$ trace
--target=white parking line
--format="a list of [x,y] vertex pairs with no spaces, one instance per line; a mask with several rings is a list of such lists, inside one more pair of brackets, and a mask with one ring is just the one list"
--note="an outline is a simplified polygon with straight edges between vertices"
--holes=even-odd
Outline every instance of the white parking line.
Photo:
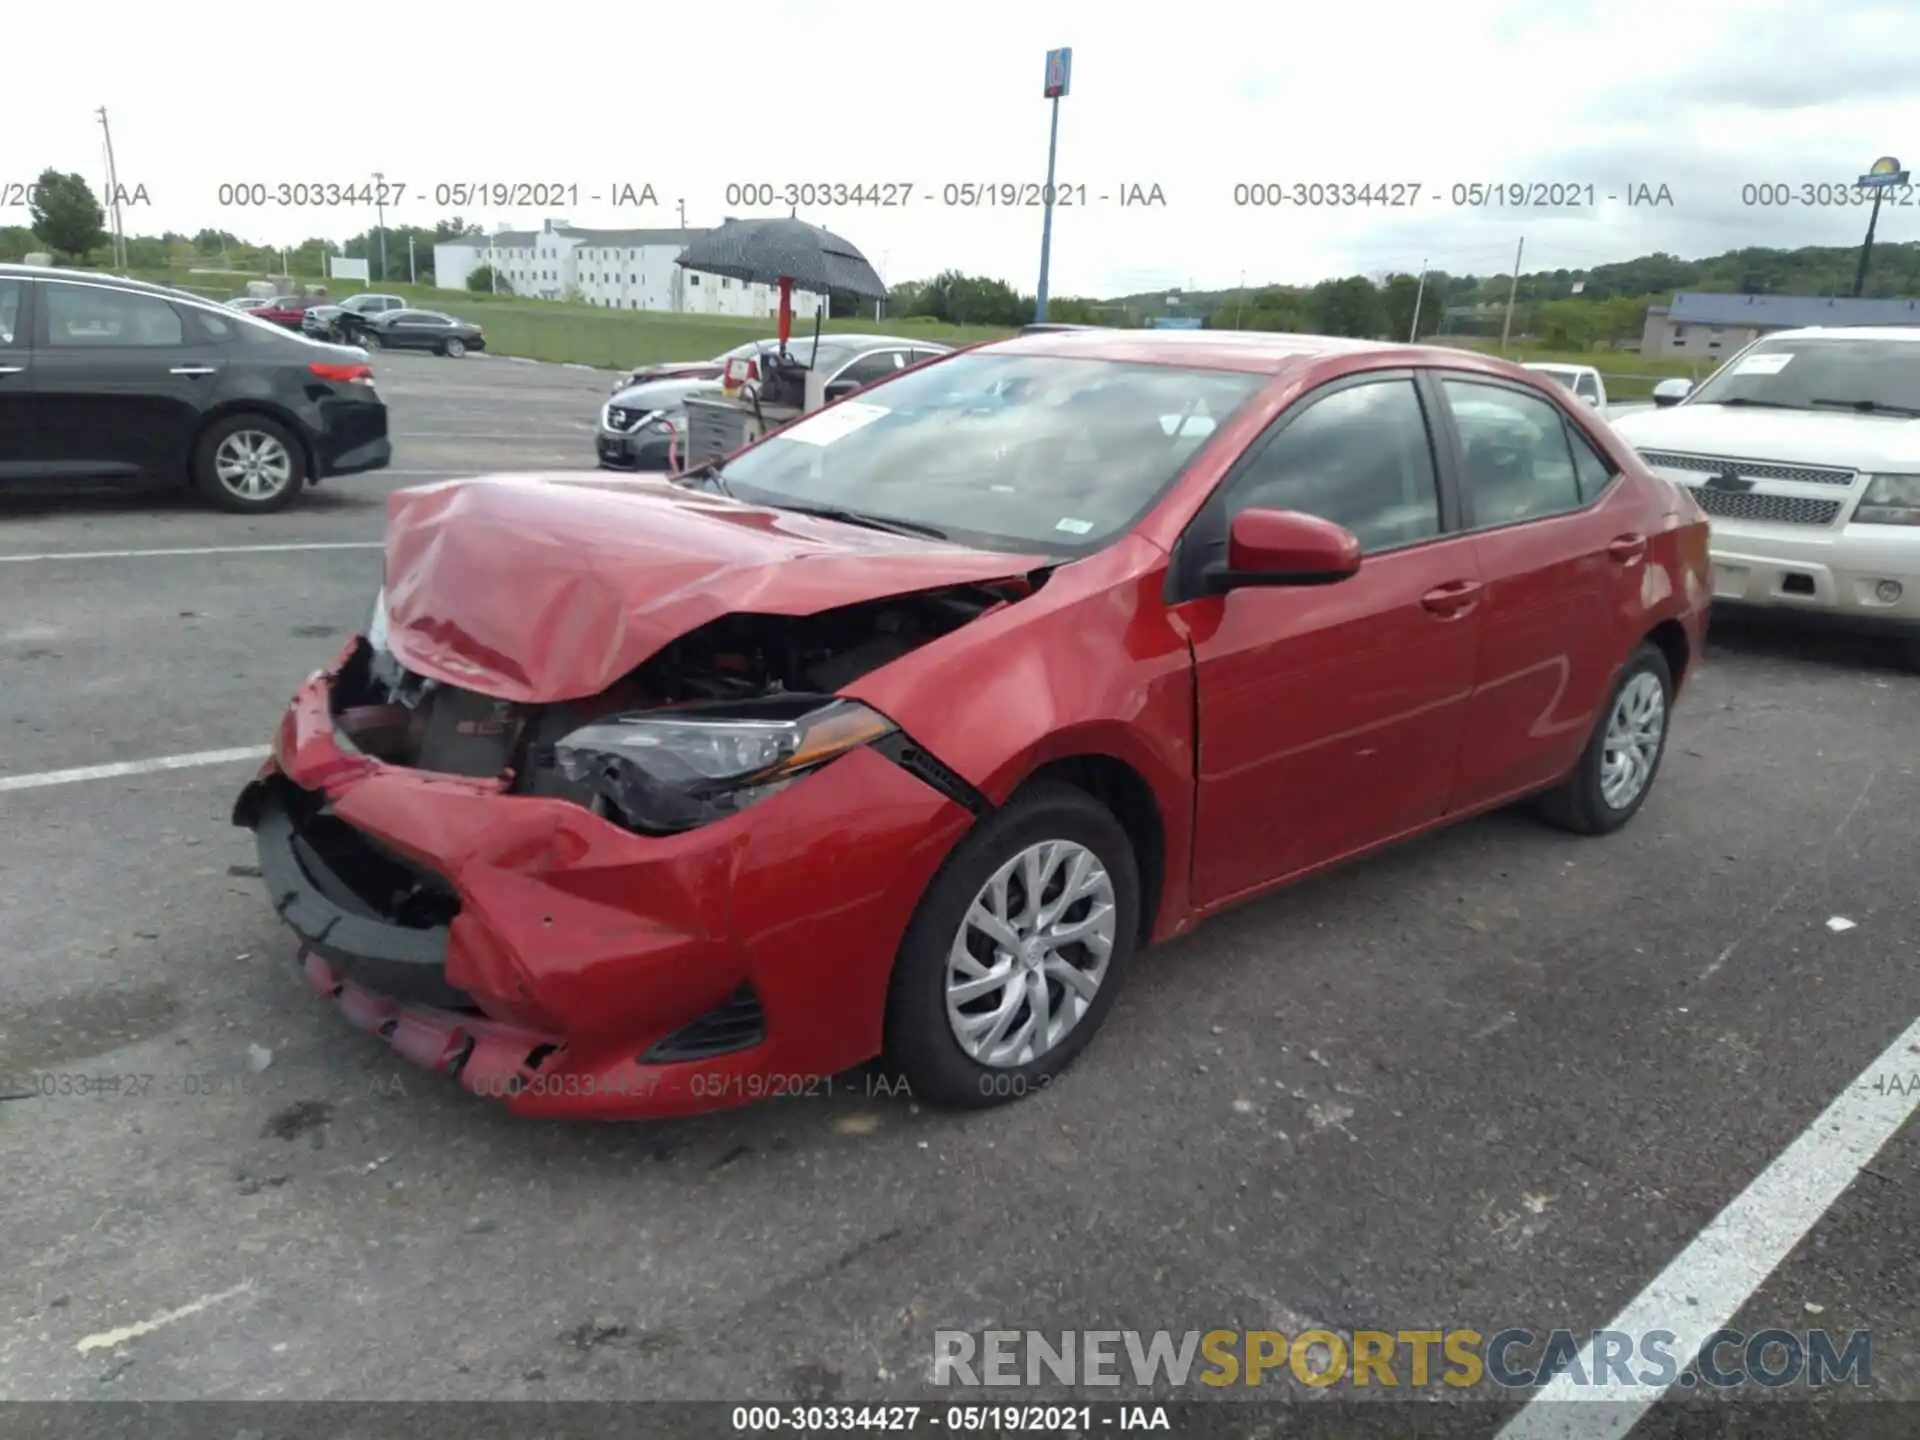
[[379,549],[383,548],[385,542],[376,540],[359,542],[319,542],[242,546],[140,549],[83,552],[51,552],[24,554],[0,554],[0,563],[17,563],[150,557],[203,556],[236,554]]
[[193,753],[14,776],[0,776],[0,792],[21,791],[75,783],[262,759],[272,752],[268,746],[254,746]]
[[[1637,1336],[1664,1329],[1677,1337],[1669,1352],[1685,1366],[1714,1332],[1725,1327],[1883,1147],[1920,1108],[1920,1091],[1887,1080],[1912,1073],[1920,1063],[1920,1020],[1910,1026],[1638,1296],[1605,1329]],[[1500,1432],[1496,1440],[1622,1440],[1669,1387],[1638,1384],[1616,1372],[1604,1378],[1594,1373],[1592,1343],[1580,1353],[1577,1366],[1552,1378]],[[1611,1402],[1598,1406],[1566,1403],[1581,1401]],[[1588,1384],[1574,1383],[1575,1374],[1585,1375]]]

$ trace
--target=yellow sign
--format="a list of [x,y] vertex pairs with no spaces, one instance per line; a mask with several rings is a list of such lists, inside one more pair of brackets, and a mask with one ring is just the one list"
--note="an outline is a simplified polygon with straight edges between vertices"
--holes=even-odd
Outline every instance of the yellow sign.
[[1899,160],[1894,157],[1884,156],[1875,160],[1867,173],[1872,176],[1891,175],[1898,174],[1902,168]]

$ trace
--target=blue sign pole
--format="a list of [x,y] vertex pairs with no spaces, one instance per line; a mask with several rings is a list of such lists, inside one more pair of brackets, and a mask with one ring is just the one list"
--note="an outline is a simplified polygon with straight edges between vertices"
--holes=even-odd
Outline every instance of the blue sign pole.
[[1051,101],[1050,134],[1045,189],[1043,193],[1043,226],[1039,278],[1037,287],[1035,321],[1044,322],[1047,317],[1050,257],[1060,100],[1069,92],[1071,48],[1063,48],[1047,52],[1044,96]]

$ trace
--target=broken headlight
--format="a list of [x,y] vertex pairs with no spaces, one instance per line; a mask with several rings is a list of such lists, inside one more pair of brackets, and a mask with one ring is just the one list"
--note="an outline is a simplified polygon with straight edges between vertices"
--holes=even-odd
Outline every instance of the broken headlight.
[[1897,525],[1920,525],[1920,474],[1902,474],[1880,473],[1871,480],[1853,517],[1853,523]]
[[377,653],[385,651],[388,647],[388,618],[385,602],[384,587],[377,593],[372,612],[366,626],[365,636],[372,650]]
[[555,761],[565,777],[590,789],[612,816],[645,833],[675,833],[725,818],[777,793],[795,779],[842,754],[894,733],[893,723],[859,702],[820,696],[792,696],[772,701],[692,705],[666,710],[615,715],[572,732],[555,745]]

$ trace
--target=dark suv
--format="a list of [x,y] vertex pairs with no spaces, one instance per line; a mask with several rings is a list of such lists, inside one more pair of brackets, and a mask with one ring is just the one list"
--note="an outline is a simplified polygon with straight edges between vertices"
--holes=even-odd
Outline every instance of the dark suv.
[[364,353],[314,342],[249,315],[162,286],[80,272],[0,264],[0,479],[193,485],[214,506],[244,514],[278,510],[323,478],[380,469],[390,461],[387,413]]

